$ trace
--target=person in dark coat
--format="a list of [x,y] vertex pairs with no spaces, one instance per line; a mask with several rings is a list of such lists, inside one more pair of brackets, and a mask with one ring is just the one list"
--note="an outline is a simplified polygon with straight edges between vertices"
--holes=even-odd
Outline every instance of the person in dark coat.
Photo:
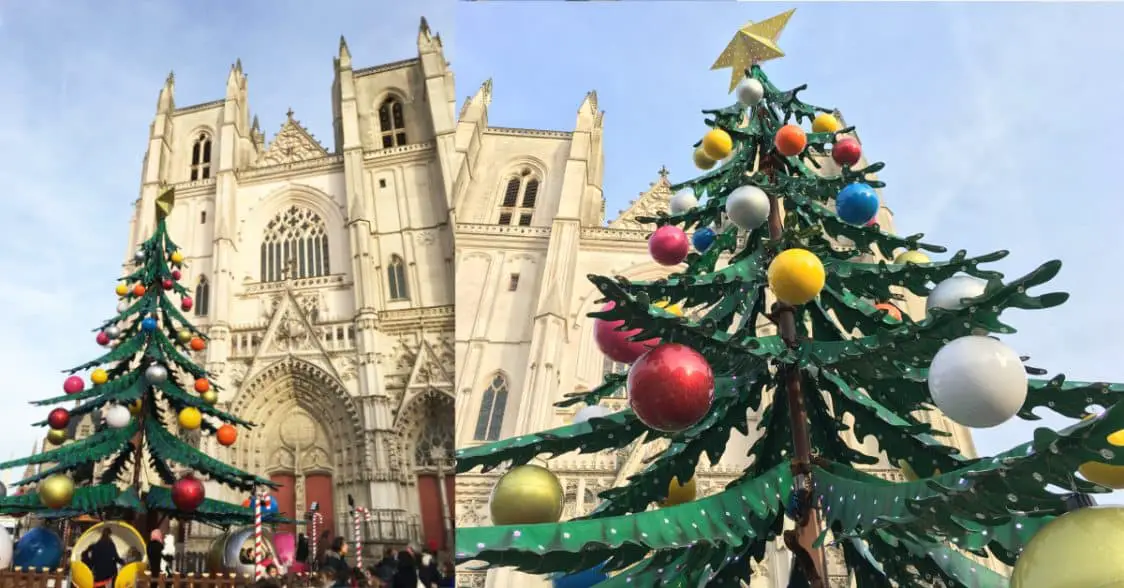
[[119,554],[112,537],[112,531],[107,527],[102,530],[100,538],[89,549],[89,559],[92,564],[91,569],[95,585],[111,581],[117,576],[119,567],[125,563]]
[[309,545],[307,537],[302,533],[298,535],[295,557],[295,561],[307,564],[309,563]]
[[350,567],[345,559],[347,554],[347,545],[342,537],[336,537],[325,554],[324,560],[320,567],[323,570],[330,571],[332,576],[335,580],[334,586],[346,588],[350,582],[351,576]]
[[385,549],[383,558],[376,564],[374,571],[374,575],[381,581],[386,584],[390,584],[393,579],[397,564],[397,557],[398,553],[396,549],[389,547]]
[[427,551],[422,554],[417,570],[419,583],[426,588],[433,588],[438,586],[441,581],[441,574],[438,565],[436,553],[432,551]]
[[149,541],[146,547],[146,552],[148,563],[148,568],[153,578],[159,577],[161,573],[163,558],[164,545],[162,532],[157,528],[151,532]]
[[403,550],[398,553],[397,567],[392,580],[390,584],[390,588],[418,588],[419,580],[414,555],[408,550]]

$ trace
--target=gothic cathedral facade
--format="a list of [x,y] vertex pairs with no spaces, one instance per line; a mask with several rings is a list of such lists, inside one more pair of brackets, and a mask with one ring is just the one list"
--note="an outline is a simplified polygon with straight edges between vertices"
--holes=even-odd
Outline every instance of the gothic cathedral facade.
[[[370,512],[363,533],[370,546],[430,543],[445,548],[452,541],[454,417],[453,233],[450,221],[455,94],[442,43],[422,20],[416,58],[363,69],[353,67],[347,43],[341,38],[332,91],[334,149],[326,149],[290,114],[269,145],[250,111],[246,76],[240,63],[231,67],[222,100],[177,107],[172,76],[161,90],[144,163],[141,194],[131,223],[128,254],[153,230],[155,198],[165,185],[176,187],[176,210],[169,219],[169,232],[187,256],[184,283],[195,290],[195,322],[209,334],[212,343],[197,359],[219,378],[222,407],[257,425],[229,449],[206,437],[201,442],[208,453],[284,484],[276,494],[281,511],[301,519],[315,503],[332,533],[350,536],[349,499]],[[213,487],[213,496],[242,501]]]

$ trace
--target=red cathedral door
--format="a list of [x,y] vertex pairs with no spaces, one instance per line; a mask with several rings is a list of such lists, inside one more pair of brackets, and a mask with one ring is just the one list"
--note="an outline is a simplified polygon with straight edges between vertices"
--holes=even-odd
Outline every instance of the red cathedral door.
[[[322,553],[330,544],[333,537],[336,523],[333,496],[333,483],[331,474],[318,473],[307,475],[305,479],[306,511],[310,510],[313,502],[319,502],[319,511],[322,517],[321,524],[318,531],[322,538],[317,541],[317,551]],[[311,527],[305,530],[306,535],[311,534]]]
[[[444,527],[443,503],[437,475],[432,474],[421,474],[418,478],[418,486],[421,515],[421,529],[424,549],[436,545],[438,550],[443,550],[447,547],[452,547],[446,545],[446,535]],[[447,489],[452,487],[452,477],[448,475],[445,479]],[[447,494],[451,498],[453,494]]]
[[[280,487],[272,491],[273,498],[277,503],[279,515],[285,518],[294,519],[297,515],[295,496],[295,479],[293,474],[289,473],[275,473],[270,476],[271,481],[280,485]],[[276,531],[283,532],[295,533],[295,524],[285,524],[276,526]]]

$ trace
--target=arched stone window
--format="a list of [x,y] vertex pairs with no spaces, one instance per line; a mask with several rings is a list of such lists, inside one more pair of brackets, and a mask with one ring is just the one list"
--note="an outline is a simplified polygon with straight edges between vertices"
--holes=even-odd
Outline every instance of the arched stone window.
[[319,215],[306,208],[292,206],[277,214],[267,225],[263,235],[260,253],[260,265],[261,281],[268,282],[330,275],[330,259],[326,223]]
[[533,217],[534,210],[541,181],[530,169],[525,168],[517,175],[510,177],[506,182],[498,221],[499,225],[508,225],[529,226]]
[[212,147],[212,141],[210,135],[205,132],[200,132],[193,143],[190,170],[190,180],[192,181],[210,178]]
[[207,316],[209,309],[210,285],[205,275],[200,277],[195,290],[195,296],[194,300],[195,304],[195,315],[202,317]]
[[409,291],[406,276],[405,264],[401,257],[397,255],[392,255],[389,263],[387,269],[388,284],[391,300],[409,300]]
[[392,96],[386,98],[378,108],[379,122],[383,149],[406,145],[407,141],[404,119],[403,104],[398,98]]
[[473,438],[478,441],[493,441],[498,440],[502,426],[509,391],[507,381],[503,374],[497,373],[484,393],[481,399],[481,406]]

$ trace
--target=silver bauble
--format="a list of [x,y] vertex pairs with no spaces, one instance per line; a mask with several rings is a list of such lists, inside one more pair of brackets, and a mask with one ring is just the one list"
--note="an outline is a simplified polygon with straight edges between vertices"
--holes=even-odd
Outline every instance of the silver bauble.
[[970,335],[958,338],[943,346],[933,358],[928,371],[928,387],[935,406],[950,419],[966,427],[989,428],[1002,424],[1015,416],[1022,407],[1027,395],[1028,377],[1018,354],[1001,342],[990,337]]
[[752,186],[741,186],[728,195],[725,206],[727,216],[732,223],[743,230],[753,230],[763,225],[768,219],[770,208],[770,202],[766,193],[758,187]]
[[140,249],[135,252],[134,256],[134,260],[139,263],[144,261],[146,257],[145,251],[142,249]]
[[163,365],[150,365],[145,372],[145,378],[148,383],[155,386],[161,385],[168,380],[168,371]]
[[125,312],[129,308],[130,304],[126,301],[122,301],[118,303],[116,309],[119,314]]
[[685,188],[672,195],[669,202],[669,210],[672,215],[681,214],[690,210],[698,205],[698,200],[694,192],[691,188]]
[[582,408],[576,412],[573,418],[573,423],[576,424],[588,421],[593,418],[602,418],[608,416],[612,412],[607,408],[600,405],[590,405]]
[[116,404],[109,407],[106,411],[104,417],[105,422],[109,427],[117,429],[124,428],[131,421],[131,414],[129,410],[126,406]]
[[978,297],[984,293],[987,283],[983,280],[969,275],[955,275],[941,282],[933,289],[926,301],[926,312],[930,311],[935,308],[940,308],[948,310],[958,310],[964,306],[963,300]]
[[112,340],[117,338],[121,335],[120,330],[116,325],[111,325],[104,329],[105,334]]
[[765,92],[762,84],[754,78],[746,77],[736,86],[735,94],[739,103],[745,106],[755,106],[763,99]]

